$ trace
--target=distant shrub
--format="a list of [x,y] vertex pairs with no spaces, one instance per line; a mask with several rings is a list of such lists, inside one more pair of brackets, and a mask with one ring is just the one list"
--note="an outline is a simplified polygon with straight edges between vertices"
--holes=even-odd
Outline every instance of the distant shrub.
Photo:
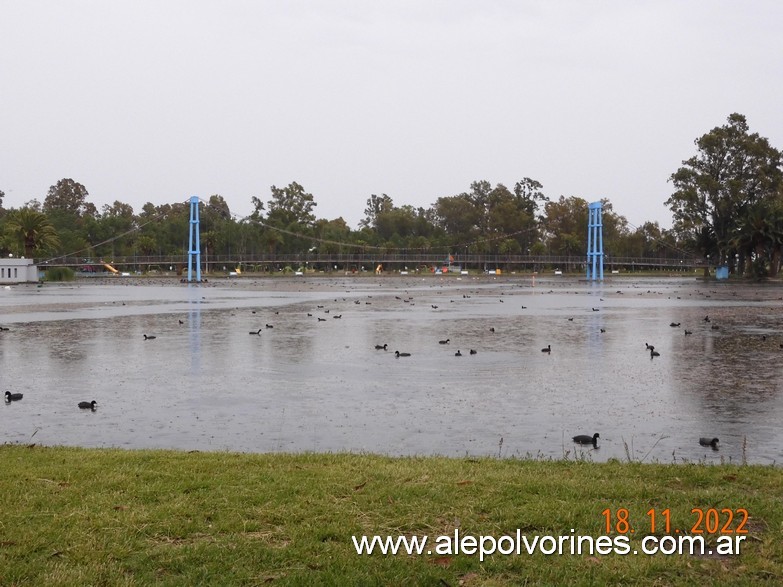
[[47,269],[45,273],[45,281],[73,281],[75,278],[75,272],[71,268],[65,267],[53,267]]

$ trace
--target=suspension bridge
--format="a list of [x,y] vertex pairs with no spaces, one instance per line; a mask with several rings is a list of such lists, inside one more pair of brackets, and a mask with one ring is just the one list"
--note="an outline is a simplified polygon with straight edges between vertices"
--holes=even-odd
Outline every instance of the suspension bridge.
[[279,272],[287,269],[326,272],[349,272],[374,271],[380,264],[384,271],[467,271],[535,272],[560,271],[568,273],[584,272],[589,280],[603,279],[605,269],[610,272],[660,271],[665,272],[692,272],[706,267],[706,261],[682,251],[665,250],[655,257],[612,256],[604,252],[600,202],[590,204],[588,228],[588,254],[559,255],[555,254],[498,254],[470,253],[467,245],[427,250],[415,249],[397,249],[385,251],[379,247],[363,247],[347,243],[334,243],[313,238],[314,246],[298,253],[276,254],[272,253],[244,252],[211,256],[201,250],[199,230],[199,203],[205,203],[196,195],[190,198],[190,213],[188,250],[176,255],[137,255],[95,259],[76,254],[38,262],[41,267],[67,267],[84,272],[101,272],[107,263],[122,272],[175,272],[180,275],[187,271],[187,281],[201,281],[202,268],[206,273],[232,272],[239,268],[244,272]]

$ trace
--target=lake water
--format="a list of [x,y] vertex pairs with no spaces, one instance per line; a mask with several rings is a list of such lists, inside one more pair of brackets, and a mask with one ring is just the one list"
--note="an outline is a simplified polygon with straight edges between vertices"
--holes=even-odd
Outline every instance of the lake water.
[[[782,396],[783,288],[778,285],[734,284],[683,279],[613,279],[599,285],[569,278],[491,277],[388,277],[358,279],[313,277],[224,280],[192,285],[123,278],[105,285],[87,280],[65,285],[22,285],[0,291],[0,353],[0,391],[23,392],[23,400],[0,406],[0,442],[111,447],[262,452],[343,451],[407,455],[479,455],[636,460],[776,463],[783,460]],[[572,435],[600,433],[599,449],[574,447]],[[701,436],[720,437],[719,451],[699,446]],[[75,407],[84,400],[98,402],[95,412]],[[661,355],[652,359],[644,344],[652,344]],[[396,359],[394,350],[412,353]]]

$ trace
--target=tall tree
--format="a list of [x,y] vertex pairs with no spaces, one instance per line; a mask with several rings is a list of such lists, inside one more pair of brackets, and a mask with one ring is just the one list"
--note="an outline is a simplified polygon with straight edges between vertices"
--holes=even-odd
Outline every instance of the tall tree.
[[513,191],[520,209],[527,213],[531,218],[535,219],[539,212],[540,204],[544,204],[549,200],[544,194],[542,184],[535,180],[526,177],[516,183]]
[[[300,184],[293,182],[283,188],[271,186],[272,197],[268,202],[268,211],[265,223],[273,230],[278,229],[286,232],[281,232],[284,252],[299,253],[311,247],[311,240],[307,238],[311,235],[312,230],[315,220],[313,209],[316,205],[312,194],[308,193]],[[268,242],[279,242],[279,239],[269,236]]]
[[209,197],[208,205],[209,209],[213,211],[221,217],[222,219],[227,220],[231,218],[231,212],[228,204],[222,196],[218,194],[215,194]]
[[364,212],[366,216],[359,223],[360,227],[377,228],[377,222],[378,216],[386,212],[390,212],[394,207],[392,198],[385,193],[380,196],[373,194],[368,198]]
[[586,244],[588,219],[588,202],[582,198],[572,196],[568,198],[561,196],[558,200],[547,202],[545,206],[545,218],[544,223],[549,251],[553,254],[571,255],[586,252],[587,248]]
[[80,217],[86,215],[97,216],[97,209],[93,204],[87,201],[88,191],[83,185],[69,178],[65,178],[60,180],[54,185],[50,187],[43,204],[43,212],[48,213],[57,211],[66,213],[76,217]]
[[283,188],[271,186],[272,197],[268,203],[268,210],[267,221],[275,226],[284,227],[312,227],[315,220],[313,209],[316,205],[312,194],[306,192],[300,184],[293,182]]
[[[774,197],[781,183],[781,152],[771,146],[768,140],[757,133],[750,133],[746,119],[743,115],[735,113],[728,117],[727,124],[713,129],[696,140],[697,154],[684,161],[682,165],[670,178],[676,190],[666,202],[673,213],[675,230],[687,237],[703,254],[717,254],[717,262],[724,262],[732,252],[731,238],[739,218],[744,218],[761,201]],[[752,242],[746,242],[746,247],[753,247]]]
[[61,243],[62,251],[66,254],[88,248],[94,240],[90,232],[98,215],[96,207],[91,203],[87,201],[88,192],[83,185],[69,178],[60,180],[50,188],[42,206],[42,210],[47,216],[56,230]]
[[135,240],[135,236],[132,232],[138,225],[131,205],[117,201],[110,205],[103,205],[100,217],[94,220],[88,216],[84,220],[90,244],[95,247],[94,253],[98,256],[109,255],[112,259],[117,255],[127,255],[133,252],[131,245]]
[[29,208],[22,208],[10,212],[6,221],[5,226],[10,238],[19,244],[24,252],[25,257],[32,258],[36,252],[44,253],[59,246],[59,240],[55,229],[45,214]]
[[477,236],[480,212],[466,193],[455,196],[439,197],[434,205],[435,218],[439,226],[453,239],[459,242],[468,242]]

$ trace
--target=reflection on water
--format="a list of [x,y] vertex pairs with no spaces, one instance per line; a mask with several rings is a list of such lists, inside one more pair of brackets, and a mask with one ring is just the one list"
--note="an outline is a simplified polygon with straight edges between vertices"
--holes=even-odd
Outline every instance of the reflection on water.
[[[325,279],[226,282],[219,285],[143,285],[15,287],[0,294],[0,341],[0,388],[25,393],[24,401],[2,406],[2,441],[52,444],[252,451],[367,451],[391,454],[585,456],[597,460],[634,458],[665,462],[694,460],[772,463],[781,460],[783,402],[779,362],[783,358],[780,296],[777,286],[707,284],[694,280],[617,280],[600,285],[569,280],[507,280]],[[574,448],[571,435],[601,433],[600,449]],[[718,452],[698,445],[700,436],[721,438]],[[78,410],[77,402],[97,400],[96,412]],[[644,343],[653,344],[661,356],[651,358]],[[395,359],[394,350],[412,353]],[[551,355],[539,350],[551,343]],[[373,348],[385,342],[388,352]]]

